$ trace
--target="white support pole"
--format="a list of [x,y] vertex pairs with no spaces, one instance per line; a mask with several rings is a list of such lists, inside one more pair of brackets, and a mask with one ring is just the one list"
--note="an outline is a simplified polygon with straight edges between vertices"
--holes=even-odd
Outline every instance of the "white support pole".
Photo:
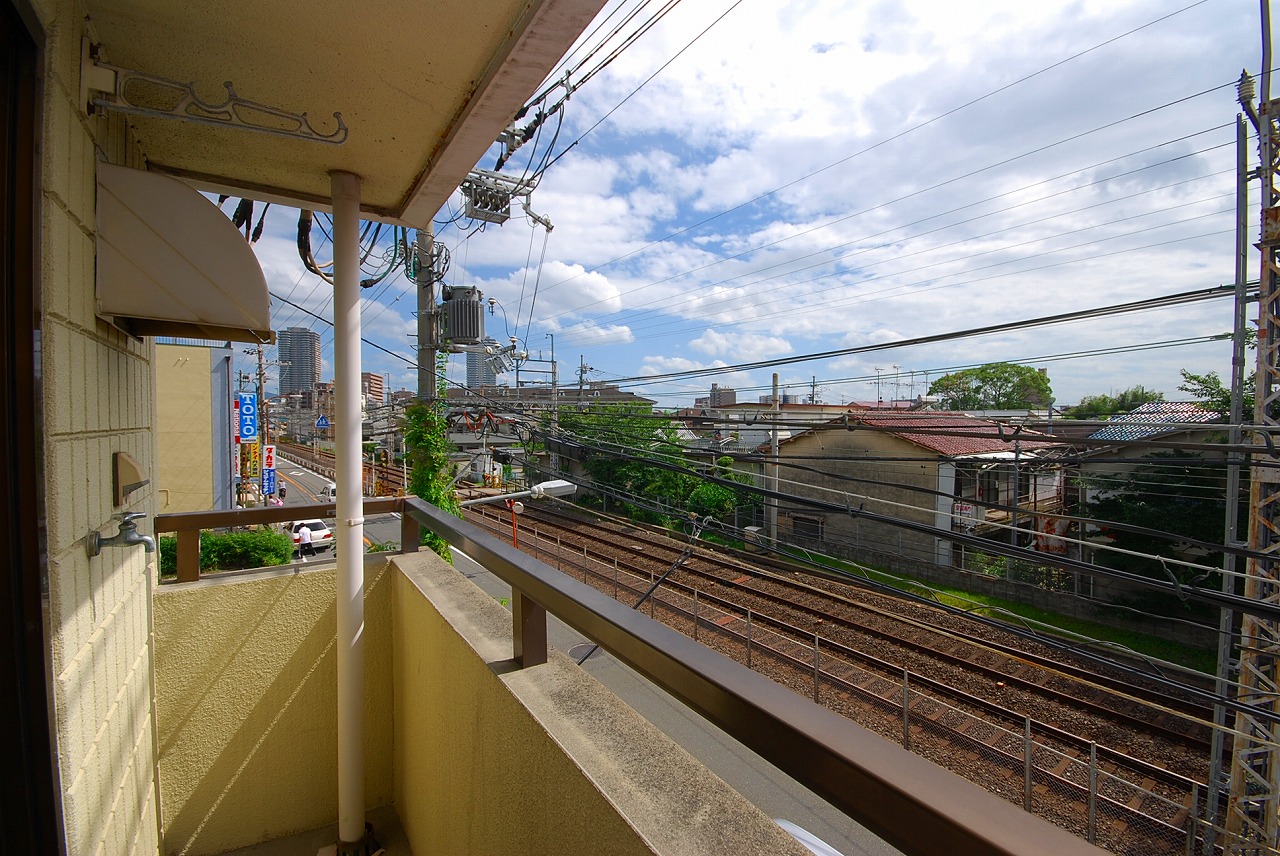
[[359,224],[360,178],[350,173],[331,173],[333,213],[336,444],[335,449],[337,583],[337,694],[339,844],[359,842],[365,835],[364,794],[364,640],[363,541],[360,388],[361,353],[360,349]]

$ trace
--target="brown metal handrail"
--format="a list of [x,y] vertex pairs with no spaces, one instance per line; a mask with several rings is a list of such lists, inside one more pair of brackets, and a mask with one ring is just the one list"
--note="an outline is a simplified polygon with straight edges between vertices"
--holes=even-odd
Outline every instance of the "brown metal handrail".
[[[332,518],[336,513],[336,503],[299,504],[219,511],[164,514],[155,516],[155,534],[177,533],[177,582],[192,582],[200,579],[199,537],[202,530],[249,526],[304,520]],[[404,501],[403,497],[382,497],[363,499],[363,513],[366,517],[373,514],[401,513],[402,552],[413,552],[420,539],[418,524],[402,513]],[[408,551],[403,548],[405,544],[413,545]]]

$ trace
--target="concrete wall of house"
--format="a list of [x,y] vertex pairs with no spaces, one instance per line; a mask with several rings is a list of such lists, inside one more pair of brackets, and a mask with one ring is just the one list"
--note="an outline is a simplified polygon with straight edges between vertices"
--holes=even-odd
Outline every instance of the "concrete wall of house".
[[396,808],[414,853],[553,853],[557,854],[738,853],[803,854],[807,852],[767,817],[557,651],[545,665],[518,671],[511,667],[511,616],[501,605],[431,553],[417,553],[392,560],[402,572],[394,577]]
[[211,510],[222,507],[217,503],[219,474],[215,468],[215,432],[214,415],[216,411],[211,374],[216,352],[207,347],[156,344],[157,428],[158,461],[156,472],[157,502],[159,514]]
[[137,167],[143,163],[122,116],[89,118],[79,106],[80,54],[87,9],[72,0],[31,0],[44,34],[39,230],[44,457],[54,723],[67,852],[73,853],[156,853],[158,842],[151,687],[152,653],[149,644],[150,582],[154,556],[139,546],[109,548],[90,560],[83,543],[91,529],[114,535],[113,514],[129,510],[154,515],[154,488],[139,489],[117,508],[112,499],[112,452],[126,451],[155,479],[153,346],[129,337],[95,317],[95,166],[99,159]]
[[[337,820],[335,572],[329,569],[294,573],[266,573],[158,587],[154,599],[156,650],[156,702],[164,853],[214,854],[329,824]],[[366,565],[366,802],[372,808],[392,802],[391,569],[384,562]]]
[[[938,490],[938,463],[926,450],[890,435],[871,431],[824,430],[799,436],[781,446],[783,489],[796,494],[906,520],[931,525],[935,524],[935,502],[932,494],[913,489]],[[850,556],[863,549],[908,556],[915,559],[936,560],[939,551],[936,537],[844,514],[812,511],[796,506],[787,517],[816,517],[823,520],[823,541],[843,545]],[[785,464],[788,457],[796,457],[796,464],[810,468],[805,470],[789,469]],[[779,536],[788,541],[793,527],[782,527]],[[877,458],[920,458],[916,460],[873,460]]]

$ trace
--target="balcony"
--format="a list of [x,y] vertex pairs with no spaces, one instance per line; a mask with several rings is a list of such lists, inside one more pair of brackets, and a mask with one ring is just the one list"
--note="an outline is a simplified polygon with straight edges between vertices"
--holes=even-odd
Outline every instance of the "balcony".
[[[430,528],[512,586],[511,611],[429,551],[365,556],[365,794],[376,832],[391,832],[389,853],[807,853],[785,832],[546,642],[549,611],[906,853],[1097,853],[1075,838],[481,532],[413,497],[365,501],[365,514],[401,512],[405,544],[417,544],[419,527]],[[162,830],[165,852],[202,856],[253,846],[310,847],[337,815],[335,573],[325,562],[201,577],[191,564],[179,565],[184,582],[159,586],[154,596],[155,686]],[[332,514],[332,505],[159,516],[157,532],[177,532],[188,563],[198,529]]]

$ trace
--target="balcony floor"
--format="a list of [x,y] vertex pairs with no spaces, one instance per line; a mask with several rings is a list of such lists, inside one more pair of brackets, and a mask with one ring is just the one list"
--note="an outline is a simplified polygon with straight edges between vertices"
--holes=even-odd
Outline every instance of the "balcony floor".
[[[329,848],[326,852],[330,854],[337,839],[337,822],[331,825],[248,847],[225,852],[222,856],[311,856]],[[373,826],[378,843],[387,856],[412,856],[412,852],[395,811],[391,806],[385,806],[368,812],[366,818]]]

